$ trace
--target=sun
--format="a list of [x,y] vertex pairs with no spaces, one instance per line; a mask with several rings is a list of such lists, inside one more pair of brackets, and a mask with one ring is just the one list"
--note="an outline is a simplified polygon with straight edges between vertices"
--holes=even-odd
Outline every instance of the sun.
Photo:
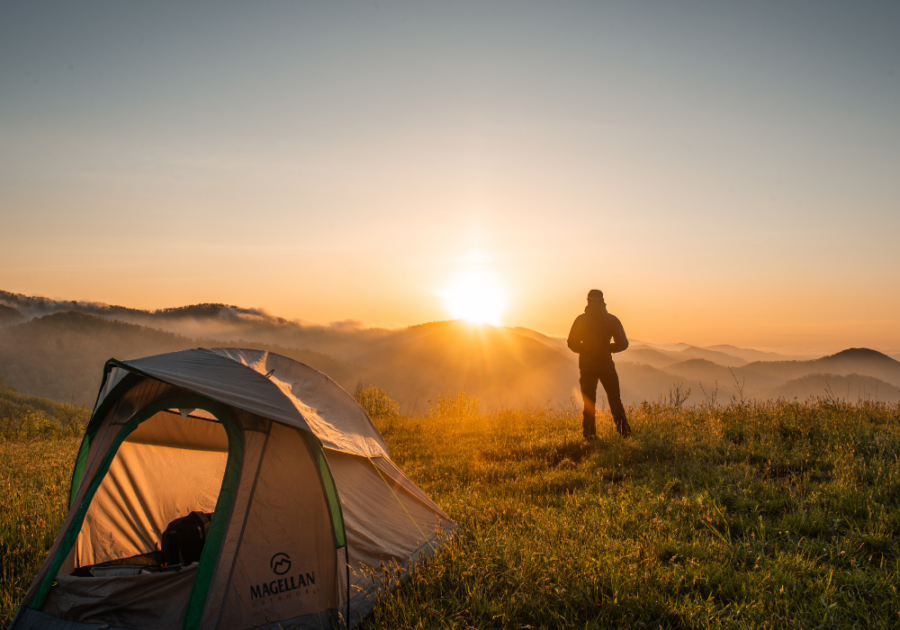
[[506,297],[502,285],[493,275],[487,272],[478,270],[470,270],[459,274],[441,294],[444,300],[446,309],[453,319],[464,319],[473,323],[485,323],[497,326],[501,325],[501,319],[506,307]]

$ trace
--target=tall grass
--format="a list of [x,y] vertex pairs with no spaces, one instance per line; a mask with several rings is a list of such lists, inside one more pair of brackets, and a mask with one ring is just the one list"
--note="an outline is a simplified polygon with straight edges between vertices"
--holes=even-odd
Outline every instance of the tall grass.
[[[408,581],[382,599],[364,627],[375,628],[900,628],[897,586],[900,555],[900,407],[871,404],[849,405],[833,401],[748,403],[690,408],[650,403],[629,409],[634,439],[619,439],[608,416],[598,420],[599,439],[588,444],[581,439],[580,412],[532,406],[480,414],[469,397],[445,396],[423,416],[387,414],[375,418],[398,465],[461,525],[434,559],[419,564]],[[0,624],[6,625],[39,566],[64,515],[69,473],[78,440],[57,438],[0,444],[0,544],[2,568]]]
[[0,627],[5,628],[11,620],[52,544],[66,514],[72,467],[80,439],[73,437],[53,437],[23,441],[0,440]]
[[463,419],[457,416],[405,417],[382,426],[394,460],[460,524],[459,534],[432,560],[421,564],[406,583],[382,600],[365,628],[613,628],[900,628],[897,588],[900,561],[900,407],[866,404],[855,406],[825,402],[735,404],[725,407],[685,408],[648,404],[629,410],[635,439],[624,441],[614,432],[611,417],[600,422],[599,439],[587,445],[580,437],[580,415],[538,408],[510,410]]
[[38,438],[77,436],[83,434],[90,417],[91,410],[82,405],[60,403],[44,398],[19,394],[15,388],[5,386],[5,382],[0,376],[0,440],[11,441],[20,441]]

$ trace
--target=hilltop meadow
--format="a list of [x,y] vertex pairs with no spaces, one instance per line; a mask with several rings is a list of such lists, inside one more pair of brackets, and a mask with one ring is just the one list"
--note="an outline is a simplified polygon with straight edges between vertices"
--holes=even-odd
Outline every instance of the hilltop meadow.
[[[393,460],[461,526],[435,557],[416,565],[411,577],[384,567],[383,580],[405,579],[393,593],[382,598],[363,628],[812,628],[894,628],[900,626],[897,586],[900,564],[900,406],[870,402],[852,404],[828,398],[805,402],[750,402],[684,407],[678,397],[667,403],[632,405],[629,410],[635,438],[624,441],[614,433],[610,417],[600,418],[598,439],[587,444],[581,437],[578,409],[527,405],[484,413],[468,394],[444,395],[430,402],[427,412],[401,415],[384,389],[359,387],[355,396],[370,412],[389,445]],[[29,398],[7,406],[22,419],[32,413],[30,424],[17,432],[7,429],[0,442],[0,623],[5,628],[43,559],[64,516],[71,469],[84,416],[75,415],[66,426]]]
[[248,309],[211,304],[148,312],[122,308],[0,294],[0,422],[0,628],[7,626],[64,519],[72,464],[108,357],[126,359],[202,346],[250,346],[291,357],[326,373],[357,398],[381,430],[397,464],[461,526],[434,559],[419,563],[409,580],[386,567],[382,579],[404,578],[399,588],[381,600],[364,628],[900,628],[897,586],[900,569],[900,361],[870,349],[850,349],[824,358],[790,357],[730,346],[649,346],[638,343],[616,358],[635,438],[623,441],[614,433],[609,415],[599,419],[599,438],[587,444],[581,437],[580,405],[574,403],[577,363],[563,340],[526,329],[438,321],[397,330],[363,329],[351,323],[327,327],[307,326]]

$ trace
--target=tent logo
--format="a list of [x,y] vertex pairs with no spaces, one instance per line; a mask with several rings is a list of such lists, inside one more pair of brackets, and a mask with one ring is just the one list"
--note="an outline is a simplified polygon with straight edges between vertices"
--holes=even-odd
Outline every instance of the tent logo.
[[278,552],[270,559],[270,567],[276,575],[285,575],[291,568],[291,562],[289,557],[286,553]]
[[[315,594],[315,572],[302,572],[274,580],[267,583],[264,582],[250,587],[250,601],[259,599],[274,598],[281,600],[282,596],[289,600],[292,596],[299,597],[302,588],[308,594],[311,587]],[[287,573],[291,565],[289,557],[284,553],[277,553],[270,561],[270,566],[276,575],[283,575]],[[258,605],[253,602],[253,606]]]

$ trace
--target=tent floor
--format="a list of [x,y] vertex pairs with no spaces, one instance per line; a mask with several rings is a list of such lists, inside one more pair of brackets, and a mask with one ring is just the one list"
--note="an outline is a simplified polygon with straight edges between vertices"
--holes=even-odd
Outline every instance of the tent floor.
[[116,627],[101,623],[90,623],[88,624],[64,620],[29,608],[22,608],[11,626],[16,628],[16,630],[128,630],[122,628]]

